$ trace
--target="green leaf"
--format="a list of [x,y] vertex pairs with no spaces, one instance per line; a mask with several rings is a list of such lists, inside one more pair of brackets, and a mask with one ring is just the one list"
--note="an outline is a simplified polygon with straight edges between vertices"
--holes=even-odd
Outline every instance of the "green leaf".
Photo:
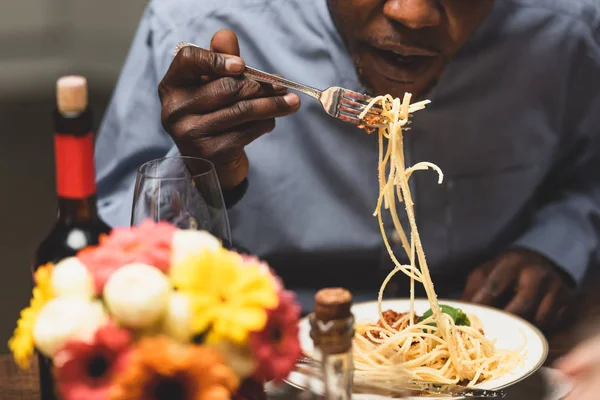
[[[466,313],[465,313],[460,309],[456,308],[446,305],[440,305],[441,311],[451,317],[456,325],[461,326],[470,326],[471,324],[469,319]],[[428,309],[423,315],[418,322],[421,322],[432,316],[432,309]],[[427,324],[431,326],[435,326],[437,325],[434,323]]]

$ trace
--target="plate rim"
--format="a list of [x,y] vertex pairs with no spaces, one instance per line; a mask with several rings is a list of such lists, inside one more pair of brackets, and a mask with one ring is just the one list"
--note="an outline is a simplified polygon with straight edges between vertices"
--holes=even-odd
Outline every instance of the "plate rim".
[[[439,304],[446,302],[477,307],[501,313],[508,317],[516,320],[522,323],[526,326],[541,340],[542,346],[542,354],[539,361],[527,372],[517,379],[509,383],[496,387],[490,390],[501,390],[512,386],[526,379],[532,375],[542,367],[547,359],[549,352],[549,344],[548,340],[538,327],[530,322],[519,316],[513,314],[501,309],[496,308],[492,306],[479,304],[460,300],[442,299],[437,298]],[[369,300],[352,304],[352,308],[361,305],[378,304],[378,300]],[[382,300],[382,303],[393,301],[410,301],[410,298],[387,298]],[[286,377],[284,382],[300,390],[306,389],[301,386],[292,382]],[[418,297],[413,300],[430,301],[426,298]],[[305,315],[298,323],[298,325],[309,318]],[[462,397],[455,397],[456,400]]]

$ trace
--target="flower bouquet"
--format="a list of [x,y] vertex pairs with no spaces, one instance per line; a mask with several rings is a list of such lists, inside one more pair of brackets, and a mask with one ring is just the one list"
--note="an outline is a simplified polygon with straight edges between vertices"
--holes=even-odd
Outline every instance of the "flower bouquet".
[[57,395],[63,400],[229,399],[256,397],[243,391],[257,389],[263,396],[262,383],[269,380],[280,381],[290,372],[301,353],[297,327],[300,311],[293,294],[286,290],[268,266],[256,258],[242,255],[225,249],[215,237],[203,231],[180,230],[168,224],[147,221],[135,228],[117,228],[101,239],[99,245],[84,249],[75,257],[39,267],[35,274],[35,285],[29,307],[23,310],[9,346],[18,365],[26,369],[36,349],[51,360]]

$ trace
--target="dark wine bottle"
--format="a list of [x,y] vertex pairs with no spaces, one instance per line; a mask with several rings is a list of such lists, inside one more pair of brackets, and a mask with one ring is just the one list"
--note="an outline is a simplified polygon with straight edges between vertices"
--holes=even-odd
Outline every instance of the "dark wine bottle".
[[[34,271],[40,266],[50,262],[56,263],[65,258],[76,255],[79,251],[87,246],[97,244],[100,235],[110,232],[110,227],[100,219],[97,210],[94,159],[94,145],[92,113],[88,106],[86,78],[78,76],[66,76],[57,80],[57,107],[53,113],[56,181],[56,189],[58,200],[58,217],[50,232],[37,248],[33,265]],[[56,400],[50,360],[39,355],[40,391],[42,400]]]

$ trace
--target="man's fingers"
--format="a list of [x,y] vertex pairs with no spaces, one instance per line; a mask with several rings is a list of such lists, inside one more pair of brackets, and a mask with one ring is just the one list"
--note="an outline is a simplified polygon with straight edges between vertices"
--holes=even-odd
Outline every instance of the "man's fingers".
[[501,299],[513,286],[518,277],[521,259],[518,253],[508,253],[500,258],[495,264],[482,287],[477,292],[473,297],[473,302],[488,305],[498,306]]
[[470,273],[467,279],[466,285],[460,300],[465,301],[471,301],[477,292],[483,285],[491,269],[491,264],[489,263],[477,268]]
[[174,123],[174,127],[173,131],[178,135],[183,134],[198,138],[209,135],[213,135],[230,130],[234,127],[249,122],[274,118],[285,116],[294,112],[299,108],[300,100],[296,94],[289,93],[284,96],[278,96],[248,100],[244,100],[227,107],[206,115],[189,115]]
[[212,39],[211,38],[210,48],[213,52],[239,56],[240,54],[239,44],[237,37],[234,32],[228,29],[222,29],[215,33]]
[[269,97],[285,93],[285,89],[276,89],[269,85],[250,80],[234,77],[224,77],[208,83],[202,86],[193,88],[174,91],[168,97],[163,100],[163,124],[169,125],[183,116],[189,114],[207,114],[225,108],[234,104],[239,101],[265,97]]
[[533,266],[522,268],[519,275],[516,293],[514,297],[505,308],[505,311],[527,318],[532,317],[535,313],[542,297],[547,291],[548,280],[550,276],[550,272],[541,267]]
[[[230,131],[222,133],[217,136],[212,136],[200,138],[199,141],[206,142],[205,151],[202,156],[217,162],[221,160],[227,161],[232,149],[236,151],[241,149],[259,137],[274,130],[275,126],[275,119],[269,119],[265,120],[249,122],[232,128]],[[204,145],[201,143],[196,143],[199,147]]]
[[548,328],[551,322],[555,317],[553,314],[560,312],[558,307],[559,303],[558,292],[551,289],[543,298],[538,309],[534,318],[534,324],[543,329]]
[[206,76],[215,76],[219,77],[230,76],[236,76],[243,72],[245,65],[244,61],[240,57],[221,54],[192,46],[186,46],[177,53],[166,74],[159,86],[159,93],[161,97],[165,89],[173,87],[184,87],[197,85],[203,83]]
[[569,354],[559,361],[555,365],[560,371],[570,376],[574,376],[582,372],[595,367],[600,363],[600,335],[583,343],[570,352]]
[[539,306],[534,318],[534,322],[536,325],[545,329],[549,329],[554,328],[555,323],[558,319],[560,311],[568,297],[567,290],[559,279],[554,279],[549,285],[548,289]]

